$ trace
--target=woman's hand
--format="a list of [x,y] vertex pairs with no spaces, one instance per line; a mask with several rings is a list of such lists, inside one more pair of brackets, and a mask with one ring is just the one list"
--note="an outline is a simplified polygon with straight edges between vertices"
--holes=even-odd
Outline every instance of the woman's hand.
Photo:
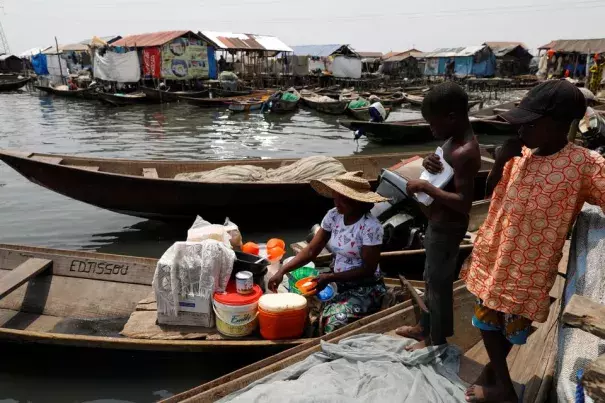
[[283,274],[280,269],[276,274],[272,276],[268,282],[268,286],[269,290],[275,293],[277,292],[277,289],[283,280],[283,278],[284,274]]
[[322,273],[316,278],[316,282],[315,287],[311,290],[318,293],[322,291],[328,284],[334,281],[333,278],[333,273]]
[[519,137],[515,137],[507,140],[505,142],[501,147],[497,148],[496,155],[496,159],[504,163],[515,157],[522,156],[522,149],[523,143]]

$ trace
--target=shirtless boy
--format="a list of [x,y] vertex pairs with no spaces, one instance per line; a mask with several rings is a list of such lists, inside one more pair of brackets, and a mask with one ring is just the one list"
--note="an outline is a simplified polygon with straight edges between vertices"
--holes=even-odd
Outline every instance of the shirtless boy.
[[[424,278],[426,284],[425,301],[430,313],[424,313],[416,326],[405,326],[398,329],[397,333],[402,336],[419,340],[409,350],[421,349],[429,345],[440,345],[446,343],[446,338],[453,336],[453,283],[455,278],[459,246],[467,231],[469,220],[469,214],[474,194],[474,179],[481,165],[481,159],[479,147],[468,118],[468,96],[460,86],[452,82],[447,82],[434,87],[425,98],[422,105],[422,115],[428,122],[435,137],[445,141],[443,148],[445,161],[454,169],[454,176],[451,182],[442,190],[425,181],[419,180],[408,181],[407,190],[413,193],[423,192],[435,199],[429,208],[429,223],[425,238],[426,258]],[[430,173],[440,173],[443,167],[438,157],[433,153],[424,160],[424,166]]]

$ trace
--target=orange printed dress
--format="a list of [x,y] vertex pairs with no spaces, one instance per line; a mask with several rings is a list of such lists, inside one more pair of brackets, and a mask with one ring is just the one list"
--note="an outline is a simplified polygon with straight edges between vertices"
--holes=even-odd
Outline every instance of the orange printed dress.
[[563,150],[551,156],[534,156],[531,150],[524,148],[521,156],[508,161],[504,169],[502,178],[495,188],[486,221],[478,232],[472,255],[466,261],[461,272],[461,278],[465,280],[469,291],[482,300],[485,307],[504,313],[520,315],[542,323],[547,319],[550,304],[549,293],[554,283],[565,240],[568,232],[585,202],[605,208],[605,159],[597,153],[569,143]]

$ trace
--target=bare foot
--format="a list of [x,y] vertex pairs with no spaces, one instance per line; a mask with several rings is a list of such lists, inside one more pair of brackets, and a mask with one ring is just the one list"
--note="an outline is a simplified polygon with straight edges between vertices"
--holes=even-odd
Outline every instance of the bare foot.
[[403,337],[410,338],[414,339],[418,341],[423,341],[425,338],[424,333],[424,329],[418,324],[414,326],[403,326],[396,329],[396,334]]
[[518,398],[514,389],[507,392],[495,387],[488,387],[476,385],[473,385],[467,389],[465,393],[465,398],[467,402],[495,402],[514,403],[518,403]]
[[410,352],[418,350],[423,349],[430,345],[426,340],[421,340],[421,341],[406,347],[406,351]]

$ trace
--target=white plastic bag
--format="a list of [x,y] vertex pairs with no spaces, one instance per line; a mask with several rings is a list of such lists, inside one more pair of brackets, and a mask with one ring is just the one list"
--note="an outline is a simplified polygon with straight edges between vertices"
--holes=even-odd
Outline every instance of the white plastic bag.
[[201,217],[197,216],[196,220],[188,231],[187,242],[201,242],[208,239],[212,239],[223,243],[228,246],[230,246],[230,237],[225,226],[216,224],[212,224],[205,220]]

